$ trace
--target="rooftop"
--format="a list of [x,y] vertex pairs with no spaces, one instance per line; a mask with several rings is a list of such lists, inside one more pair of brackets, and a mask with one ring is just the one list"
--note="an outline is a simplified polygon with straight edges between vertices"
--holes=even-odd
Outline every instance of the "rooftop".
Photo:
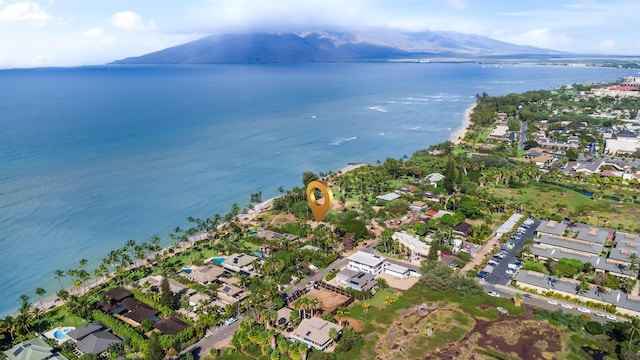
[[603,243],[596,243],[585,241],[580,240],[576,240],[568,238],[544,234],[538,239],[534,239],[534,242],[538,242],[545,245],[562,248],[578,251],[595,255],[599,255],[602,251],[603,247]]
[[323,346],[331,342],[331,338],[329,336],[329,330],[334,327],[336,330],[341,331],[342,327],[334,323],[322,319],[318,317],[313,317],[309,319],[303,319],[298,327],[292,333],[300,339],[309,341],[319,346]]
[[563,223],[559,223],[556,221],[550,220],[548,221],[542,221],[538,227],[536,228],[536,232],[541,233],[555,235],[562,235],[567,228],[567,225]]
[[377,267],[381,265],[385,260],[385,258],[377,255],[362,251],[358,251],[347,258],[351,261],[362,264],[372,267]]

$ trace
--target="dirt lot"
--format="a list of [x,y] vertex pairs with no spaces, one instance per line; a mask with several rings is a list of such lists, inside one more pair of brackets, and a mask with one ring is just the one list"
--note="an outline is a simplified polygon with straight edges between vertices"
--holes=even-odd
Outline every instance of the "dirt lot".
[[475,360],[494,359],[498,356],[507,359],[562,359],[564,353],[561,330],[545,322],[537,322],[532,320],[530,311],[518,316],[502,317],[492,321],[475,318],[452,306],[433,306],[419,311],[417,307],[404,311],[399,319],[387,328],[386,332],[380,335],[375,347],[376,359],[458,359]]
[[304,297],[310,297],[317,298],[320,302],[320,307],[324,313],[329,313],[333,311],[345,303],[348,299],[346,296],[335,293],[322,288],[314,289]]
[[385,273],[382,273],[378,276],[385,279],[391,288],[402,290],[406,290],[413,286],[413,285],[419,281],[419,278],[415,277],[411,277],[406,279],[400,279],[396,277],[389,275]]

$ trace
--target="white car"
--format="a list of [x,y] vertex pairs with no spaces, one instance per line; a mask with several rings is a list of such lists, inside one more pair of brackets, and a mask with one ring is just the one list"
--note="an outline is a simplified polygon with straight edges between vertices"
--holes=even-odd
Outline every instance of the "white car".
[[558,302],[554,300],[548,300],[547,303],[553,305],[558,305]]
[[236,317],[231,317],[225,320],[225,325],[230,325],[238,320]]
[[580,312],[585,313],[590,313],[592,312],[588,309],[583,307],[579,307],[577,310]]
[[508,314],[508,310],[502,307],[497,307],[497,311],[501,313],[502,314],[506,314],[504,315]]
[[605,317],[605,314],[601,312],[597,312],[596,311],[595,316],[601,317]]
[[573,309],[573,306],[569,304],[562,304],[561,307],[568,309]]
[[500,297],[500,296],[497,292],[493,291],[487,293],[489,294],[487,295],[495,297]]
[[606,315],[606,319],[613,321],[616,321],[617,319],[617,317],[613,315]]

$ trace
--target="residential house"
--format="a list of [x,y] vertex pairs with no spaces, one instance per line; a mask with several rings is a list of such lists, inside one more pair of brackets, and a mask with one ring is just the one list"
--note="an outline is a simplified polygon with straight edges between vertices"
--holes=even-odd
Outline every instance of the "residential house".
[[472,233],[472,227],[474,227],[470,224],[465,222],[462,222],[453,227],[453,233],[464,238],[465,239],[471,235]]
[[413,201],[410,206],[410,210],[416,212],[421,212],[427,209],[428,207],[425,202],[419,201]]
[[243,253],[241,254],[237,254],[227,257],[222,264],[224,268],[230,270],[234,272],[242,272],[240,271],[248,272],[253,270],[253,264],[258,258],[254,256],[248,255]]
[[116,344],[122,342],[120,338],[113,334],[109,328],[100,323],[90,323],[67,333],[68,338],[73,342],[76,348],[84,354],[89,354],[98,355],[106,351],[112,344]]
[[372,289],[377,285],[377,281],[375,279],[375,275],[365,272],[346,269],[342,269],[336,276],[336,280],[342,285],[347,288],[351,288],[360,291],[368,291]]
[[398,193],[404,193],[413,195],[419,191],[419,189],[417,186],[409,184],[406,184],[395,190]]
[[156,329],[167,335],[176,335],[185,330],[190,326],[181,320],[177,318],[173,317],[168,318],[159,320],[152,327]]
[[342,332],[342,327],[336,324],[317,317],[313,317],[309,319],[303,319],[298,327],[290,334],[290,340],[302,343],[321,351],[325,350],[334,342],[329,335],[330,329],[335,329],[339,332]]
[[602,252],[604,244],[590,241],[579,240],[565,237],[544,234],[539,238],[535,238],[533,243],[545,248],[560,248],[587,256],[595,255],[598,256]]
[[426,201],[437,203],[440,203],[441,201],[444,197],[443,195],[440,195],[429,192],[423,192],[422,195],[423,199]]
[[389,202],[394,200],[400,198],[400,195],[396,193],[389,193],[387,194],[375,196],[377,200]]
[[219,288],[217,292],[217,295],[219,299],[228,304],[234,304],[242,300],[248,296],[248,292],[236,286],[228,284],[225,284]]
[[182,275],[202,284],[208,284],[213,282],[225,274],[225,270],[221,267],[214,265],[207,265],[209,266],[192,267],[192,271],[189,273],[185,273]]
[[[167,278],[170,290],[174,296],[174,298],[177,302],[183,295],[191,296],[190,295],[196,292],[187,286],[173,279]],[[149,276],[141,279],[138,283],[141,287],[146,284],[159,290],[160,289],[163,276],[161,275],[156,275],[152,276]],[[177,274],[187,277],[192,273],[182,271]],[[194,270],[188,269],[192,272]]]
[[505,140],[509,131],[509,129],[508,125],[496,125],[496,126],[488,136],[487,139],[490,140],[499,140],[497,141]]
[[411,251],[411,257],[421,257],[425,258],[428,256],[431,247],[425,243],[421,241],[417,235],[411,235],[404,232],[393,232],[392,239],[396,240],[400,244],[401,244],[407,248]]
[[615,245],[612,249],[609,254],[609,259],[611,259],[618,263],[626,265],[630,265],[631,261],[630,256],[634,254],[640,259],[640,236],[632,233],[616,232],[614,239]]
[[148,319],[154,322],[158,320],[157,315],[161,312],[156,309],[134,298],[126,298],[119,303],[122,310],[121,312],[117,313],[121,319],[136,327],[140,325],[143,321]]
[[426,181],[432,186],[437,186],[437,183],[443,180],[446,177],[442,174],[438,173],[432,173],[428,175],[423,179]]
[[520,214],[515,213],[517,214],[512,214],[509,219],[507,219],[496,231],[496,235],[500,236],[513,230],[513,229],[522,218],[523,216],[524,215]]
[[362,251],[358,251],[348,257],[349,261],[347,267],[350,270],[360,271],[371,274],[376,275],[380,274],[383,269],[383,263],[387,260],[383,257],[377,255]]
[[389,263],[385,263],[385,265],[384,269],[385,273],[389,275],[397,278],[404,279],[409,277],[416,273],[411,271],[409,268],[396,264],[388,262]]
[[38,336],[32,339],[26,340],[3,352],[9,360],[67,360],[67,358],[53,349],[42,336]]

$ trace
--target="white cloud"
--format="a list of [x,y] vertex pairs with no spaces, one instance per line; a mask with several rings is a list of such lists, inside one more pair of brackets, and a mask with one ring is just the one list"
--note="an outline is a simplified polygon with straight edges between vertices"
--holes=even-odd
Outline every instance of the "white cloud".
[[111,18],[111,23],[115,26],[122,29],[127,30],[133,30],[144,31],[151,30],[155,29],[155,24],[153,20],[143,21],[143,18],[138,14],[132,11],[121,11],[114,14]]
[[31,64],[29,64],[33,67],[40,67],[49,65],[51,60],[51,57],[47,55],[37,55],[31,59]]
[[467,6],[466,2],[462,0],[449,0],[449,2],[454,8],[459,9],[465,9]]
[[527,31],[528,32],[507,36],[504,40],[516,44],[533,46],[558,50],[562,50],[572,43],[572,39],[568,36],[564,34],[554,33],[548,28],[540,28]]
[[114,43],[116,39],[112,36],[107,36],[103,28],[98,27],[94,27],[87,30],[81,36],[86,40],[87,40],[94,44],[99,45],[110,45]]
[[31,25],[36,26],[45,26],[47,23],[54,18],[45,11],[41,9],[39,4],[30,0],[9,4],[0,9],[0,22],[27,22]]

